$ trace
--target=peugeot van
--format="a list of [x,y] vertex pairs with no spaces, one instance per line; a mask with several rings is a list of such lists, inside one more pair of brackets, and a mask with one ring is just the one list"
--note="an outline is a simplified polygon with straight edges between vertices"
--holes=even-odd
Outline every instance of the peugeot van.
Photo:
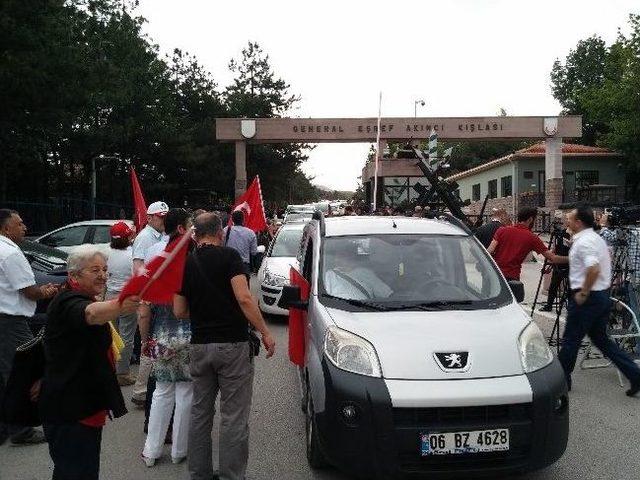
[[565,451],[568,436],[569,410],[564,374],[540,330],[518,303],[525,294],[521,283],[508,284],[484,248],[461,222],[447,215],[431,219],[391,217],[342,217],[325,219],[318,213],[304,229],[298,260],[299,282],[283,287],[280,305],[297,314],[305,336],[299,339],[303,353],[299,368],[302,390],[302,406],[306,416],[306,445],[308,462],[316,469],[330,464],[361,478],[398,478],[407,475],[431,478],[485,474],[495,478],[539,469],[555,463]]

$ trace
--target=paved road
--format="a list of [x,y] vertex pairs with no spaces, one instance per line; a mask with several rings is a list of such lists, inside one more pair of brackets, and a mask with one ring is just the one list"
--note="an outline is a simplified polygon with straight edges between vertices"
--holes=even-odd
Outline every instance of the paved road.
[[[640,448],[638,444],[638,431],[640,427],[640,400],[626,397],[612,368],[586,371],[577,371],[571,396],[571,429],[568,450],[560,461],[546,470],[518,478],[525,480],[614,479],[640,479]],[[251,451],[248,478],[252,480],[290,479],[343,480],[349,478],[334,470],[314,472],[308,467],[304,452],[304,428],[303,417],[299,407],[299,390],[294,369],[286,358],[286,324],[272,322],[272,328],[277,338],[279,350],[276,357],[270,360],[261,358],[257,363],[251,423]],[[145,468],[139,458],[144,440],[142,429],[143,413],[132,408],[127,416],[107,425],[105,429],[102,453],[102,480],[152,479],[157,480],[184,480],[188,478],[185,465],[173,465],[165,458],[152,469]],[[46,480],[50,478],[51,466],[46,445],[27,447],[11,447],[6,444],[0,448],[0,480]],[[526,265],[524,278],[531,285],[537,277],[539,265]],[[131,392],[129,387],[124,389],[128,398]]]

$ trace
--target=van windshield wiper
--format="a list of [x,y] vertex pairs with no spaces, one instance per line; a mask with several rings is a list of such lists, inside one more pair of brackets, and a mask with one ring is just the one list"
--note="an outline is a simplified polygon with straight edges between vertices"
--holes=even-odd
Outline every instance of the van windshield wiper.
[[321,295],[325,298],[328,298],[342,301],[350,305],[369,309],[379,311],[386,311],[393,310],[396,308],[389,307],[378,303],[365,301],[364,300],[350,299],[329,294],[325,293]]
[[420,310],[447,310],[457,306],[468,305],[472,305],[473,301],[471,300],[439,300],[441,301],[420,302],[405,304],[397,305],[391,308],[393,310],[413,310],[411,309]]

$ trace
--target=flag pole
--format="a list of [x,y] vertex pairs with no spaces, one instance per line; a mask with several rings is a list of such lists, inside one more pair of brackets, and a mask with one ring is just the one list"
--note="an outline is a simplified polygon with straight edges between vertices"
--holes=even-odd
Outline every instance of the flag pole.
[[381,114],[382,92],[380,90],[379,97],[379,109],[377,123],[376,150],[375,164],[374,173],[374,179],[373,202],[373,209],[375,213],[377,206],[378,177],[378,174],[380,154]]
[[156,281],[168,266],[175,258],[179,252],[191,238],[192,229],[189,229],[182,237],[178,242],[174,249],[171,251],[164,261],[149,280],[143,288],[138,296],[142,299],[144,294],[148,289],[154,281]]

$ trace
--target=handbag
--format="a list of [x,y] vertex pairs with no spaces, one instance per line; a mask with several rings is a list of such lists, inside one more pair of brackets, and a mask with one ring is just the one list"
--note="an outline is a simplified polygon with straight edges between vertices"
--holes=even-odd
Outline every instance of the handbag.
[[42,424],[39,413],[38,402],[30,400],[30,390],[34,383],[42,379],[44,374],[45,360],[43,341],[45,328],[43,327],[36,337],[16,349],[11,372],[5,387],[0,410],[0,417],[5,424],[9,424],[34,427]]
[[[250,350],[250,355],[255,357],[259,355],[260,351],[261,342],[254,329],[252,325],[249,325],[248,332],[248,339]],[[205,271],[198,257],[198,252],[194,251],[192,255],[196,266],[198,269],[200,274],[204,279],[208,287],[212,289],[214,288]],[[228,238],[230,227],[227,232],[227,237],[225,241],[225,245]]]

